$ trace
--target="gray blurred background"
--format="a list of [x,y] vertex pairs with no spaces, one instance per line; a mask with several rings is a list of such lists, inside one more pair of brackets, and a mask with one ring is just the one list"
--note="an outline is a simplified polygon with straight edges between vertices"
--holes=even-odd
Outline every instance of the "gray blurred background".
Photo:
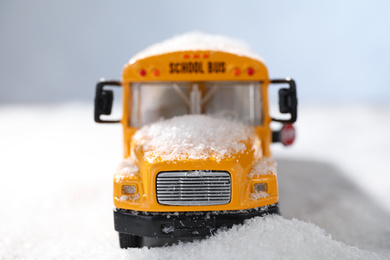
[[248,42],[254,51],[265,58],[271,78],[292,76],[298,82],[300,103],[327,102],[353,102],[385,103],[390,97],[390,89],[388,77],[390,70],[390,1],[321,1],[214,1],[208,0],[186,1],[97,1],[1,0],[0,8],[0,104],[41,103],[54,103],[72,101],[92,102],[95,84],[99,78],[120,79],[123,66],[133,55],[152,44],[181,33],[195,30],[238,38]]

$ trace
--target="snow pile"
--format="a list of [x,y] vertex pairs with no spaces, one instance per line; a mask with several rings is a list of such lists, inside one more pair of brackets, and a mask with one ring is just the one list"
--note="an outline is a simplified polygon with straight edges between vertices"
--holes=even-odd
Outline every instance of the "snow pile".
[[213,51],[221,51],[230,53],[235,54],[240,56],[244,56],[263,61],[261,57],[256,54],[252,52],[246,43],[236,39],[229,38],[224,36],[216,35],[210,35],[199,32],[192,32],[174,37],[166,40],[160,43],[155,44],[149,47],[143,51],[137,54],[130,60],[130,64],[136,61],[136,60],[145,58],[150,56],[179,51],[202,51],[206,50]]
[[163,161],[168,161],[190,159],[204,159],[212,157],[218,161],[224,158],[235,154],[244,152],[246,148],[245,142],[254,140],[255,134],[252,128],[241,123],[202,115],[186,115],[146,125],[137,131],[133,138],[137,145],[137,149],[141,148],[144,152],[146,161],[154,162],[160,158]]
[[120,182],[126,176],[135,176],[139,175],[139,168],[136,166],[131,158],[127,158],[123,160],[118,167],[115,173],[115,179],[116,183]]
[[276,164],[275,160],[271,157],[263,157],[261,160],[254,165],[249,173],[248,177],[251,178],[258,177],[262,175],[276,175],[277,171]]
[[387,249],[390,260],[390,219],[389,214],[379,208],[378,205],[352,183],[338,168],[331,164],[318,161],[302,159],[285,159],[277,158],[278,164],[278,179],[280,206],[283,216],[288,219],[295,218],[312,223],[321,227],[331,234],[333,239],[367,250],[378,252]]
[[[300,137],[292,148],[286,149],[277,144],[272,146],[278,165],[278,178],[280,190],[280,206],[284,218],[276,217],[259,218],[227,231],[223,231],[207,240],[165,248],[121,250],[113,223],[112,172],[122,154],[122,137],[117,126],[103,127],[94,123],[91,117],[92,105],[71,104],[52,106],[6,106],[0,107],[0,142],[1,146],[0,183],[0,259],[206,259],[390,259],[390,216],[380,206],[390,209],[389,174],[388,152],[390,148],[390,106],[382,107],[371,106],[339,107],[332,105],[320,107],[301,107],[301,113],[297,128]],[[282,159],[281,155],[290,158],[295,155],[296,159]],[[58,133],[67,132],[59,138]]]
[[209,239],[165,248],[140,249],[131,249],[127,250],[128,256],[132,259],[302,259],[324,259],[328,260],[335,259],[385,259],[385,258],[370,252],[359,249],[334,240],[320,228],[315,225],[294,219],[290,220],[285,219],[280,216],[268,216],[263,218],[256,218],[248,221],[243,225],[234,226],[231,230],[222,231]]

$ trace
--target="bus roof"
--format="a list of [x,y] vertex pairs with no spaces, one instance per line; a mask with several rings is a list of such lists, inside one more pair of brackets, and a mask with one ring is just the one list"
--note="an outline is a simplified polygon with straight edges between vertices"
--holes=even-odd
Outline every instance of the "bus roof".
[[264,63],[264,59],[252,51],[246,43],[236,39],[234,39],[219,35],[211,35],[198,32],[191,32],[185,34],[176,36],[159,43],[153,45],[135,55],[129,62],[131,64],[138,60],[152,56],[167,53],[182,51],[216,51],[225,52],[258,60]]

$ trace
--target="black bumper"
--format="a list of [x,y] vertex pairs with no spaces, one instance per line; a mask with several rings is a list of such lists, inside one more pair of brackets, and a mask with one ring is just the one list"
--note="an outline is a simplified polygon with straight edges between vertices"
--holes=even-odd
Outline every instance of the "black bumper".
[[178,237],[203,237],[211,235],[217,230],[223,228],[229,228],[236,224],[241,224],[246,220],[255,217],[270,214],[279,214],[279,209],[278,204],[268,206],[249,210],[236,211],[204,212],[196,212],[164,213],[160,212],[156,213],[149,213],[118,209],[114,209],[114,218],[115,230],[121,233],[146,237],[162,238],[167,237],[173,238]]

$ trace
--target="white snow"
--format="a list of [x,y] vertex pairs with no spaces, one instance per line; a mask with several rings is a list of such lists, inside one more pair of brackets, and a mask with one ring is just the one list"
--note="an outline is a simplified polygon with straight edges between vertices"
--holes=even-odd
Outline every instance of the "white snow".
[[112,177],[115,167],[122,157],[122,135],[120,126],[94,124],[92,117],[92,105],[69,104],[57,106],[0,106],[0,159],[0,259],[262,259],[390,259],[390,193],[388,187],[390,180],[390,166],[387,161],[390,148],[390,107],[364,106],[347,107],[321,106],[300,107],[297,129],[297,142],[292,148],[286,149],[277,144],[272,147],[277,164],[282,217],[257,218],[227,231],[223,231],[207,240],[164,248],[120,250],[118,243],[118,236],[113,227]]
[[241,153],[245,151],[245,141],[254,139],[254,133],[253,129],[241,123],[202,115],[186,115],[150,124],[143,127],[137,131],[133,138],[142,149],[144,151],[146,160],[152,162],[161,158],[162,161],[171,161],[181,159],[205,159],[210,157],[210,155],[218,161],[226,157],[231,156],[236,153]]
[[211,35],[200,32],[190,32],[185,34],[179,35],[172,38],[166,40],[160,43],[155,44],[149,47],[137,54],[130,60],[130,64],[140,59],[155,55],[179,51],[220,51],[235,54],[240,56],[244,56],[263,61],[261,57],[250,50],[249,46],[244,42],[239,40],[230,38],[225,36],[217,35]]
[[264,218],[257,218],[247,221],[246,225],[235,226],[231,230],[219,232],[219,234],[207,240],[199,241],[189,244],[181,244],[177,246],[169,248],[155,248],[151,250],[144,249],[140,250],[129,249],[128,256],[134,257],[133,259],[241,259],[311,259],[382,259],[379,255],[352,247],[338,241],[332,240],[331,236],[315,225],[294,219],[290,221],[279,216],[269,216]]
[[120,197],[119,198],[115,197],[116,200],[124,202],[122,201],[129,201],[127,200],[134,201],[140,198],[140,196],[138,192],[137,194],[133,195],[123,195]]
[[115,180],[117,183],[121,181],[125,176],[135,176],[139,175],[139,169],[135,164],[131,158],[127,158],[123,160],[118,167],[115,173]]
[[168,226],[170,227],[164,227],[162,230],[162,232],[167,234],[172,232],[176,229],[172,226]]
[[258,177],[262,175],[276,175],[277,173],[277,169],[275,160],[271,157],[262,157],[261,160],[254,165],[249,173],[248,177],[251,178]]
[[267,192],[261,191],[262,192],[250,193],[250,199],[255,200],[259,200],[257,199],[269,197],[269,194]]

